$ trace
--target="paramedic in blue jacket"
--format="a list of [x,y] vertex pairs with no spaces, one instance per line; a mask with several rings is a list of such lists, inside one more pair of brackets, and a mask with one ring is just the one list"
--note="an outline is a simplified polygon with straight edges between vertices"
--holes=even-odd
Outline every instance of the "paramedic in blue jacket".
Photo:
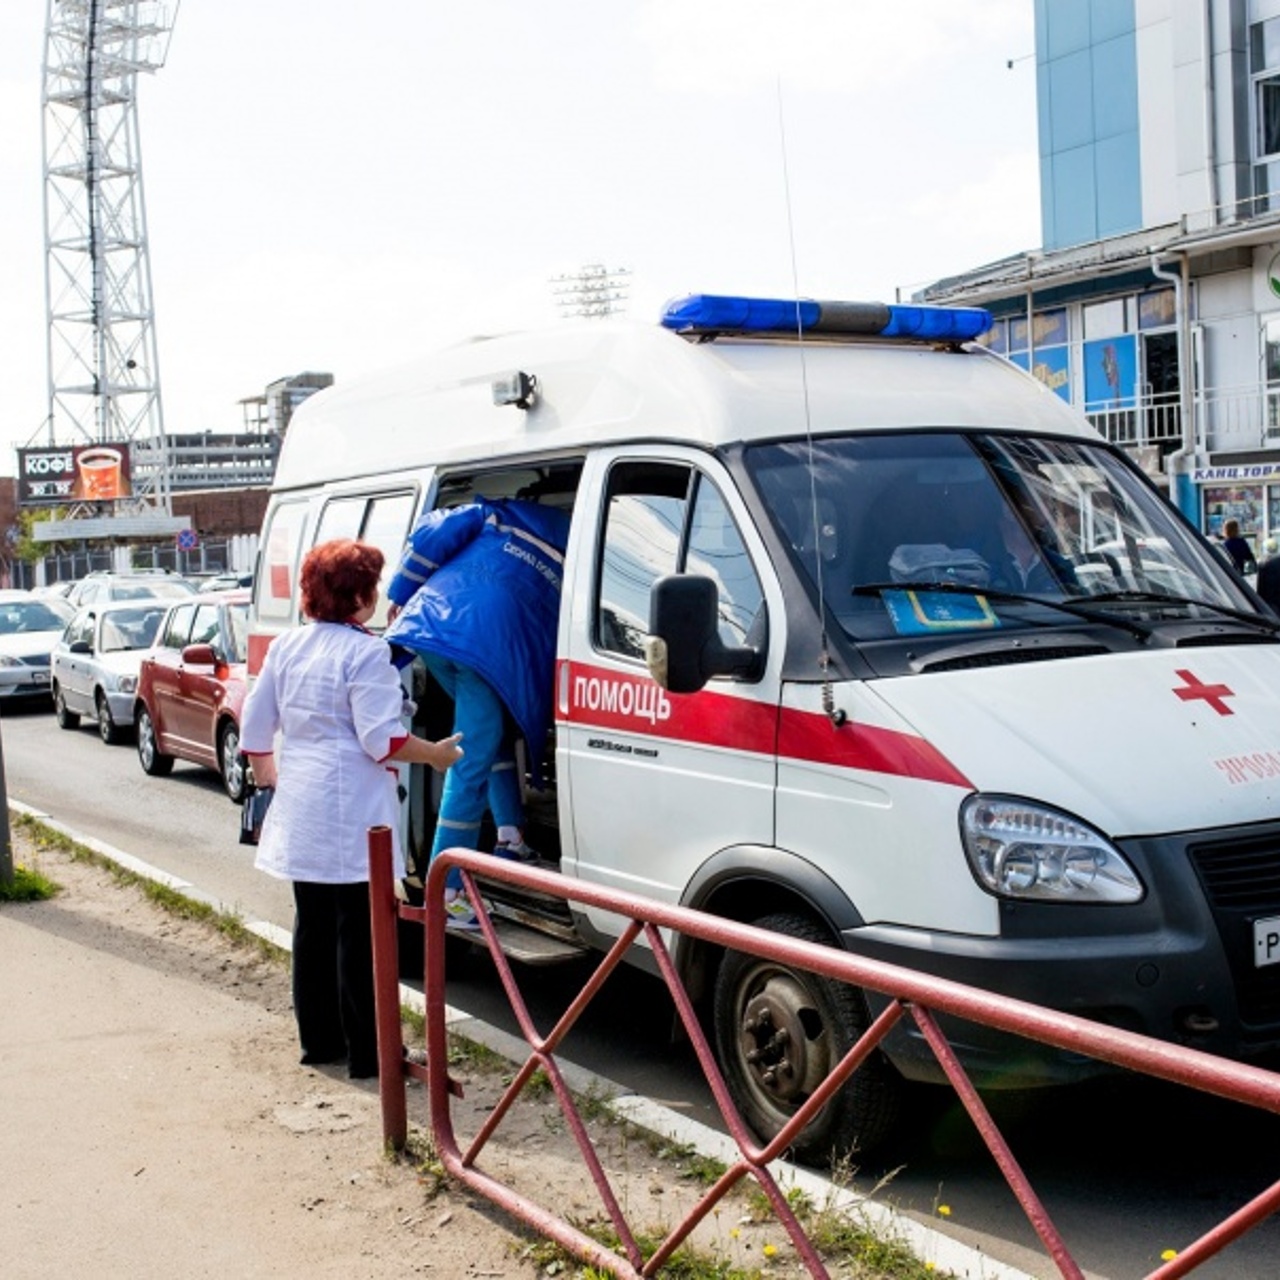
[[[523,840],[524,813],[509,724],[524,737],[536,778],[551,721],[557,624],[569,517],[555,508],[525,500],[477,501],[428,513],[415,525],[388,593],[392,606],[386,641],[419,654],[435,679],[455,701],[454,731],[465,735],[466,752],[446,775],[431,857],[450,847],[476,848],[487,803],[498,829],[497,854],[532,857]],[[475,917],[461,890],[461,874],[453,868],[446,883],[446,910],[452,923],[475,928]]]

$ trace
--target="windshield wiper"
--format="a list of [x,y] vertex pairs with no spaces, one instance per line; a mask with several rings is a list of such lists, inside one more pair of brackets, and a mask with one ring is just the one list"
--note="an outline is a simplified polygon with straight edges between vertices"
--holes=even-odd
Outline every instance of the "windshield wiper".
[[1269,618],[1258,613],[1238,609],[1211,601],[1163,593],[1131,590],[1119,590],[1089,595],[1088,600],[1095,601],[1125,603],[1153,603],[1200,607],[1209,610],[1218,615],[1266,630],[1273,634],[1280,632],[1280,619]]
[[1093,622],[1101,623],[1126,631],[1142,640],[1148,639],[1152,632],[1151,628],[1130,618],[1107,611],[1092,608],[1085,602],[1063,600],[1032,594],[1015,592],[993,587],[979,586],[949,581],[917,581],[897,582],[890,581],[854,585],[850,590],[853,595],[881,595],[888,591],[938,592],[971,596],[982,596],[999,602],[1032,604],[1046,607]]

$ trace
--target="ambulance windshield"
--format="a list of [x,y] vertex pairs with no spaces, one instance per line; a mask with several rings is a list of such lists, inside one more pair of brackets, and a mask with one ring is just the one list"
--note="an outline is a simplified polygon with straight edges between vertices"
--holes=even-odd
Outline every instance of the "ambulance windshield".
[[1088,442],[1053,437],[936,431],[846,435],[760,445],[747,450],[748,467],[766,506],[796,562],[849,637],[860,640],[953,635],[1020,627],[1080,627],[1082,618],[1139,632],[1166,620],[1258,618],[1255,607],[1218,554],[1177,519],[1164,501],[1110,450]]

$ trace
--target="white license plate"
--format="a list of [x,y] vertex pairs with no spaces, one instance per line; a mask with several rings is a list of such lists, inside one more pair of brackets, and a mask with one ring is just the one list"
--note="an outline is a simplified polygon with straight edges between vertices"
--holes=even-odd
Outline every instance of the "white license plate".
[[1280,963],[1280,915],[1254,920],[1254,927],[1255,968]]

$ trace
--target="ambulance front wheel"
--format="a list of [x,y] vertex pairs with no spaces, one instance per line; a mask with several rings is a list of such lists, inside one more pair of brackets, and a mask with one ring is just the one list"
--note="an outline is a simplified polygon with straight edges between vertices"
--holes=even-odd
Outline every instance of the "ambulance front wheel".
[[[714,992],[714,1030],[718,1056],[737,1109],[762,1142],[773,1138],[840,1061],[868,1025],[866,1002],[860,990],[775,961],[730,950],[719,965]],[[879,1052],[875,1052],[799,1135],[791,1149],[796,1160],[825,1167],[852,1154],[865,1156],[889,1136],[898,1115],[902,1079]],[[826,945],[834,942],[829,932],[810,916],[777,912],[752,922],[755,927]]]

